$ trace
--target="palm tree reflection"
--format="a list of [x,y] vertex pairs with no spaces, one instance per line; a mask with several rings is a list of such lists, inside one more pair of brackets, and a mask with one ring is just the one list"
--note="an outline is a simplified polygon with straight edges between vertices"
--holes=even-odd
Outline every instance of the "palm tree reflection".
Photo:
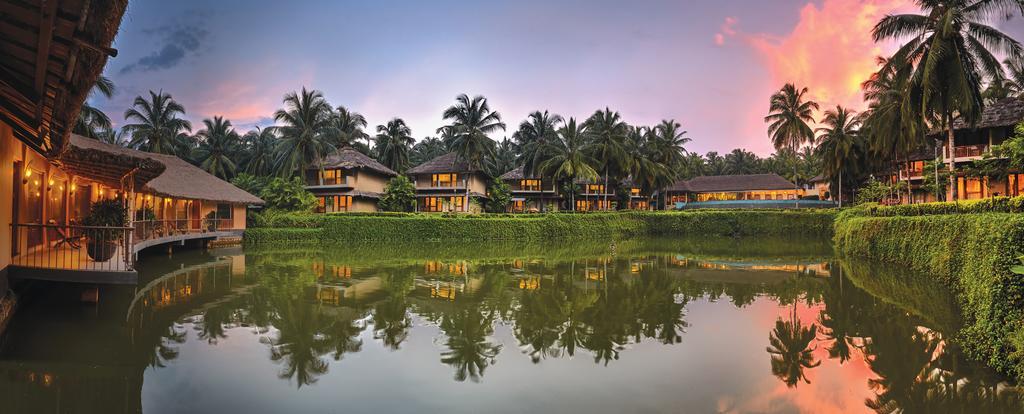
[[476,306],[455,311],[443,316],[440,327],[447,336],[445,343],[447,349],[441,353],[441,362],[451,366],[455,369],[454,380],[461,382],[469,379],[474,382],[479,382],[483,375],[486,368],[493,363],[502,346],[491,342],[489,337],[493,332],[494,312],[482,309]]
[[814,348],[810,347],[816,336],[817,326],[813,323],[808,327],[804,327],[796,314],[795,304],[789,321],[785,321],[781,317],[776,320],[775,327],[769,337],[770,346],[766,349],[771,356],[771,370],[773,374],[785,383],[789,387],[796,387],[801,380],[809,384],[810,380],[806,376],[805,370],[819,366],[822,361],[816,361],[813,355]]

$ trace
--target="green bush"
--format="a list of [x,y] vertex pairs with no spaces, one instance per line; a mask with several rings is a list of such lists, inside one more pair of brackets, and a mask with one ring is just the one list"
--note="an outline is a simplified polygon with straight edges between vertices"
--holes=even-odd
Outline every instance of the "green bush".
[[706,210],[679,212],[648,212],[644,211],[602,212],[583,214],[449,214],[397,213],[360,213],[321,214],[260,212],[259,226],[275,228],[318,228],[323,230],[322,240],[333,241],[372,240],[528,240],[606,238],[625,236],[685,235],[716,236],[775,235],[781,236],[831,235],[834,212],[830,210]]
[[1016,197],[994,197],[986,199],[951,202],[941,202],[886,206],[870,203],[866,204],[844,211],[843,215],[860,215],[881,217],[902,216],[913,216],[947,214],[1007,213],[1024,213],[1024,196]]
[[245,231],[244,236],[244,241],[245,245],[259,245],[280,243],[281,244],[317,243],[322,232],[321,229],[311,228],[250,228]]
[[304,188],[304,184],[301,178],[296,176],[289,180],[281,178],[275,178],[267,183],[260,193],[260,197],[265,201],[265,208],[288,211],[310,212],[316,207],[317,201],[315,196]]
[[[1024,216],[1002,212],[984,212],[973,214],[945,214],[953,203],[936,203],[913,206],[886,207],[870,206],[845,212],[835,222],[835,244],[842,254],[901,264],[936,277],[953,289],[964,316],[964,326],[955,338],[970,355],[1007,375],[1024,381],[1024,340],[1024,279],[1010,270],[1024,250]],[[1009,199],[959,203],[969,211],[987,211],[1013,208]]]
[[386,185],[385,190],[380,199],[378,204],[381,209],[387,212],[410,212],[414,210],[416,201],[414,184],[405,176],[398,176],[388,181]]

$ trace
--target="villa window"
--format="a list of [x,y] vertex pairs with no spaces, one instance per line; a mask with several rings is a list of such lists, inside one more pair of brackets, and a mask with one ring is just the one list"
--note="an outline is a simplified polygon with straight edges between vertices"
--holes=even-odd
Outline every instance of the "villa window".
[[524,212],[525,210],[525,200],[513,200],[512,209],[513,212]]
[[226,203],[217,203],[216,217],[219,219],[233,219],[233,209],[231,205]]
[[631,196],[633,197],[637,197],[641,196],[640,192],[642,191],[638,188],[631,188],[630,193]]
[[958,177],[958,190],[960,190],[960,199],[980,199],[985,197],[985,187],[983,180],[978,178],[974,178]]
[[345,212],[349,211],[352,201],[352,197],[343,195],[330,195],[328,196],[323,196],[318,198],[319,206],[321,211],[326,213]]
[[451,173],[449,174],[432,174],[431,179],[431,187],[455,187],[458,181],[458,174]]
[[600,184],[589,184],[586,188],[586,192],[589,194],[604,194],[605,190],[605,189],[604,185]]
[[537,179],[524,179],[520,181],[520,186],[523,191],[541,191],[542,183],[541,185],[541,180]]
[[347,176],[344,170],[338,169],[329,169],[323,171],[321,178],[323,185],[342,185],[347,184]]

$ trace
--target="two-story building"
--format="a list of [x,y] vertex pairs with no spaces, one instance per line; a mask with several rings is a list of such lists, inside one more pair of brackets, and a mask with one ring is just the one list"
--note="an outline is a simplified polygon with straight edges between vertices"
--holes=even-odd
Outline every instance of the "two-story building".
[[620,184],[628,193],[628,204],[626,207],[631,210],[647,210],[651,209],[651,195],[645,191],[631,178],[624,179]]
[[378,210],[377,202],[384,191],[387,181],[399,174],[368,156],[351,147],[344,147],[329,155],[318,163],[318,167],[307,170],[305,176],[306,188],[317,197],[318,203],[317,211],[321,213],[352,212],[374,212]]
[[477,212],[470,200],[486,198],[488,176],[481,170],[473,168],[456,153],[448,153],[425,162],[406,171],[415,184],[417,201],[416,211],[427,212]]
[[579,188],[579,193],[575,195],[575,211],[610,211],[615,210],[617,202],[617,196],[615,192],[616,184],[609,179],[607,187],[603,179],[591,180],[577,179],[576,183]]
[[[942,154],[945,162],[952,160],[956,167],[955,183],[956,187],[956,199],[961,200],[978,199],[1006,195],[1013,196],[1024,195],[1024,174],[1020,171],[1012,171],[1005,177],[974,177],[967,173],[968,167],[976,161],[981,159],[991,150],[992,146],[1000,144],[1013,136],[1015,126],[1024,120],[1024,98],[1008,98],[986,106],[978,122],[972,126],[959,119],[953,122],[954,138],[951,152],[946,130],[936,130],[929,134],[929,139],[939,139],[943,144]],[[947,189],[947,200],[953,200],[953,190]]]
[[880,178],[890,184],[904,183],[909,186],[909,191],[904,187],[898,194],[894,193],[892,199],[882,200],[886,204],[912,204],[938,201],[934,192],[929,190],[926,186],[926,182],[935,172],[925,170],[925,164],[929,161],[936,159],[938,151],[933,143],[927,143],[920,148],[903,157],[884,170]]
[[512,195],[512,201],[509,210],[516,213],[557,211],[561,198],[557,191],[555,182],[552,178],[532,177],[527,177],[522,166],[502,174],[499,179],[504,181],[510,188]]

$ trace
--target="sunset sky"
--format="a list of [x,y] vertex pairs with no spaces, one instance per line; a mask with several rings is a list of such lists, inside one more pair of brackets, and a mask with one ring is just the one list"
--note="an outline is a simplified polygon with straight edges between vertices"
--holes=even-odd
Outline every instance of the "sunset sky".
[[[530,111],[541,109],[581,119],[605,105],[621,112],[627,123],[649,126],[663,119],[677,119],[693,140],[687,150],[725,152],[740,146],[765,156],[772,151],[762,120],[770,93],[789,80],[808,87],[821,105],[862,107],[859,85],[874,69],[873,57],[890,52],[894,45],[872,43],[869,28],[886,13],[917,10],[910,0],[634,1],[552,1],[540,0],[459,2],[453,1],[280,2],[278,1],[131,1],[115,44],[121,54],[109,62],[106,72],[120,89],[112,100],[95,100],[118,124],[132,99],[150,89],[167,91],[185,106],[194,125],[207,116],[224,115],[242,131],[270,124],[284,94],[305,86],[323,91],[330,102],[364,113],[372,127],[396,116],[406,119],[416,138],[431,136],[442,123],[440,113],[461,93],[484,95],[503,116],[510,130],[491,138],[509,136]],[[1024,39],[1024,23],[1019,20],[998,24],[1018,39]]]

